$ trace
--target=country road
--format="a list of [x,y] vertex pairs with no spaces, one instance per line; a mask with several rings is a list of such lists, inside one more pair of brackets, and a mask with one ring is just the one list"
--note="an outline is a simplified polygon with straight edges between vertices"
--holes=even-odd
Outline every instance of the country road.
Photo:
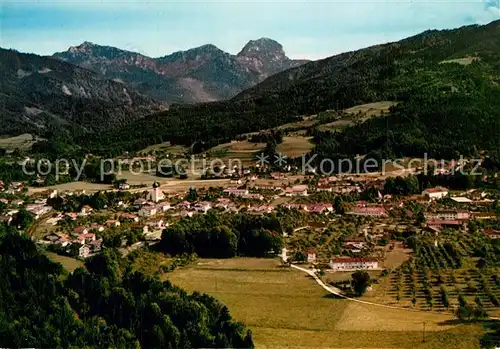
[[[308,270],[310,269],[303,268],[296,265],[291,264],[291,267],[304,272],[313,277],[316,282],[328,292],[346,300],[357,302],[363,304],[385,308],[413,312],[421,312],[429,314],[444,315],[447,314],[433,311],[424,311],[416,309],[406,308],[394,306],[387,305],[365,301],[358,299],[345,296],[341,290],[335,287],[326,285],[316,274],[314,269]],[[490,317],[490,319],[495,320],[499,320],[500,318]]]

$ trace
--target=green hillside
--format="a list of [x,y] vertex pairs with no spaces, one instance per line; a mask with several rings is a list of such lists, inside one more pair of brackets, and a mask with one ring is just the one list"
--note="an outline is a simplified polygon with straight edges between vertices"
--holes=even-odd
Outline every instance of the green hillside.
[[[497,103],[500,61],[500,20],[484,26],[468,26],[453,30],[429,31],[400,41],[342,54],[283,72],[271,77],[255,87],[246,91],[229,101],[187,106],[174,106],[171,110],[120,126],[104,136],[77,137],[79,143],[87,149],[95,152],[118,153],[125,150],[141,149],[150,144],[168,140],[174,144],[190,144],[196,141],[205,141],[211,144],[224,142],[242,133],[264,129],[295,121],[299,115],[308,115],[329,109],[343,109],[366,103],[389,100],[402,101],[387,120],[375,119],[334,136],[337,148],[327,150],[348,154],[386,147],[390,153],[416,153],[425,149],[440,153],[449,153],[449,149],[461,152],[498,146],[495,136],[498,132]],[[387,134],[388,123],[392,133]]]

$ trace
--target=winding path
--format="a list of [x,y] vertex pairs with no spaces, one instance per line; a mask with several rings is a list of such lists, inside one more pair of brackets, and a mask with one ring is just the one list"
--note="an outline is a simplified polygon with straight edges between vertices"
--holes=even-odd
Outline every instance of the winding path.
[[[304,272],[313,277],[315,281],[327,291],[332,294],[344,299],[364,304],[380,307],[398,310],[402,310],[412,312],[418,312],[430,314],[442,315],[446,315],[447,313],[438,312],[434,311],[424,311],[416,309],[406,308],[394,306],[387,305],[365,301],[358,299],[345,296],[341,290],[335,287],[326,285],[316,274],[314,269],[308,270],[310,269],[303,268],[296,265],[291,264],[291,267]],[[489,319],[494,319],[493,317]]]

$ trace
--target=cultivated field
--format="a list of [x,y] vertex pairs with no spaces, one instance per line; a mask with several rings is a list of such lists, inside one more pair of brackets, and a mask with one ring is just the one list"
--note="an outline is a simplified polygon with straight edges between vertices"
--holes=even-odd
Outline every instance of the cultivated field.
[[45,255],[52,261],[56,263],[61,263],[64,269],[65,269],[70,273],[71,273],[76,269],[83,266],[83,262],[74,258],[69,257],[56,254],[56,253],[45,251]]
[[319,126],[318,128],[321,130],[341,130],[349,126],[353,125],[357,122],[364,122],[370,118],[382,115],[389,112],[389,108],[398,103],[391,101],[382,101],[378,102],[372,103],[355,106],[344,110],[344,112],[348,115],[344,115],[341,119],[328,123]]
[[0,137],[0,148],[11,150],[18,149],[22,150],[26,150],[30,149],[33,144],[38,140],[30,134],[23,134],[18,136],[12,137]]
[[186,147],[178,145],[171,145],[169,141],[149,146],[146,148],[138,152],[140,154],[147,154],[153,151],[157,151],[173,154],[182,154],[188,151]]
[[294,137],[284,137],[283,142],[277,146],[277,151],[284,154],[290,158],[299,157],[306,153],[310,152],[313,149],[314,145],[312,142],[312,137],[302,137],[296,136]]
[[[245,166],[254,165],[256,160],[256,156],[265,149],[266,145],[265,143],[254,143],[247,141],[235,141],[219,145],[210,149],[207,153],[224,161],[231,159],[240,159]],[[277,152],[280,152],[291,158],[300,156],[312,150],[314,146],[310,137],[294,136],[289,137],[283,137],[283,142],[277,146]]]
[[392,269],[390,275],[379,279],[379,283],[374,286],[374,290],[365,295],[364,299],[376,303],[434,312],[453,313],[458,306],[468,304],[469,306],[482,308],[491,316],[496,317],[500,316],[500,268],[493,266],[486,266],[480,267],[480,261],[478,257],[473,257],[478,243],[477,236],[464,232],[453,232],[449,231],[441,235],[442,241],[436,246],[430,243],[418,246],[413,258],[405,262],[399,267]]
[[[177,270],[170,274],[165,274],[170,281],[190,291],[198,291],[207,293],[215,297],[228,306],[234,318],[245,323],[251,329],[258,348],[420,348],[457,348],[470,349],[479,347],[478,339],[482,331],[480,325],[459,325],[453,324],[451,315],[426,313],[391,309],[334,298],[309,277],[299,271],[280,266],[277,260],[239,258],[228,260],[201,260],[195,265]],[[425,336],[426,342],[422,342],[424,321],[426,331]]]
[[84,190],[87,192],[94,192],[112,189],[110,185],[101,184],[79,181],[81,182],[73,182],[65,183],[47,187],[33,187],[29,188],[28,194],[30,195],[50,190],[67,191]]
[[346,109],[345,112],[352,114],[361,113],[368,117],[377,116],[384,113],[388,112],[390,107],[396,105],[398,102],[390,101],[380,101],[382,102],[377,102],[359,105]]
[[480,57],[464,57],[466,58],[461,58],[448,60],[440,62],[441,64],[448,63],[456,63],[462,65],[469,65],[475,61],[478,60],[480,60]]

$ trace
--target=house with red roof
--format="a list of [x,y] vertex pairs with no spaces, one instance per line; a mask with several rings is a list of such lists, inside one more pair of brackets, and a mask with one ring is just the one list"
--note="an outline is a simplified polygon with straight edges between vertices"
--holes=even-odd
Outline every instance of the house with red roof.
[[378,269],[379,265],[378,264],[378,259],[369,257],[364,258],[352,257],[337,257],[332,259],[329,264],[330,268],[333,270],[341,271],[364,270],[371,270]]
[[307,257],[307,262],[310,263],[314,263],[316,260],[316,254],[315,250],[311,249],[306,251],[305,252],[305,253]]
[[306,185],[296,185],[285,189],[285,196],[307,196],[308,194],[308,186]]
[[138,215],[141,217],[148,217],[153,216],[157,214],[157,208],[154,206],[149,205],[145,205],[138,211]]
[[143,199],[138,199],[134,201],[133,205],[137,207],[139,207],[147,204],[147,200]]
[[431,188],[425,189],[422,193],[423,196],[426,196],[433,200],[441,199],[449,195],[449,191],[447,188],[441,187],[434,187],[436,188]]
[[274,172],[270,174],[271,178],[275,180],[285,179],[287,178],[286,174],[279,172]]
[[462,220],[450,220],[436,219],[432,219],[427,221],[427,227],[428,227],[434,230],[439,230],[445,228],[453,228],[458,229],[467,227],[467,222]]
[[146,223],[148,227],[154,230],[158,229],[162,229],[166,226],[164,221],[163,219],[159,219],[157,220],[153,220],[149,221]]
[[314,203],[307,206],[306,205],[306,210],[311,213],[322,214],[328,214],[332,212],[333,212],[333,205],[328,203]]
[[484,234],[487,238],[494,239],[500,239],[500,231],[496,230],[494,230],[490,227],[491,228],[487,228],[484,230]]
[[121,225],[120,221],[116,220],[107,220],[105,223],[106,226],[109,227],[117,227]]
[[258,206],[249,207],[248,209],[248,212],[259,214],[267,214],[273,212],[275,208],[273,205],[260,205]]
[[212,208],[212,204],[213,203],[204,201],[205,202],[200,202],[195,204],[193,207],[196,212],[206,213],[207,212]]
[[7,216],[3,215],[1,216],[0,217],[0,223],[4,223],[5,224],[10,225],[10,223],[11,223],[13,219],[12,216]]
[[265,199],[263,198],[265,197],[261,194],[254,193],[251,193],[247,194],[240,196],[244,199],[261,200]]
[[88,228],[86,227],[78,227],[74,229],[73,234],[76,235],[87,234],[88,232]]
[[92,252],[97,252],[101,251],[102,247],[102,239],[98,239],[100,240],[95,240],[90,242],[89,245]]
[[469,220],[470,218],[470,212],[465,210],[439,210],[441,211],[433,212],[434,213],[428,212],[424,214],[424,215],[427,220],[436,220],[434,219],[441,220]]
[[88,230],[100,232],[104,231],[104,227],[96,223],[92,223],[90,229]]
[[95,234],[91,233],[84,233],[86,234],[81,234],[77,236],[74,240],[74,242],[79,244],[84,245],[91,242],[96,240],[96,238]]
[[366,207],[356,207],[350,212],[348,212],[348,214],[361,216],[378,217],[387,217],[388,215],[384,207],[382,206],[368,206]]
[[162,203],[158,203],[156,206],[158,212],[164,212],[168,211],[171,207],[170,203],[168,202],[160,202]]
[[126,213],[125,213],[120,216],[120,220],[128,222],[138,222],[139,220],[138,216],[134,214]]

